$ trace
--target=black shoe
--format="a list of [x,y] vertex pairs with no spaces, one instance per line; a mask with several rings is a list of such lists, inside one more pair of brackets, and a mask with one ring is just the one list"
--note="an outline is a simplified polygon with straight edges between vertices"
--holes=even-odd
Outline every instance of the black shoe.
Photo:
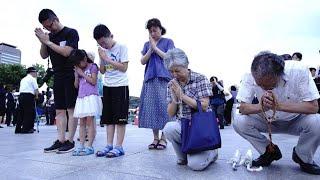
[[0,126],[0,128],[5,128],[1,126]]
[[295,148],[293,148],[293,152],[292,157],[293,161],[299,164],[301,170],[310,174],[320,175],[320,168],[314,161],[313,164],[304,163],[298,156],[296,153]]
[[62,144],[59,140],[56,140],[53,145],[49,147],[44,149],[45,154],[46,153],[53,152],[57,152],[59,148],[63,146],[63,142]]
[[33,129],[29,130],[23,130],[19,133],[24,134],[29,134],[34,133]]
[[263,154],[258,158],[252,161],[252,166],[258,167],[261,166],[269,166],[274,160],[278,160],[282,158],[282,155],[280,150],[277,145],[274,145],[274,151],[269,153],[268,148],[271,145],[268,145],[264,154]]
[[73,149],[74,151],[75,144],[73,141],[72,143],[68,140],[64,142],[63,145],[63,146],[58,149],[57,154],[61,154],[71,152]]

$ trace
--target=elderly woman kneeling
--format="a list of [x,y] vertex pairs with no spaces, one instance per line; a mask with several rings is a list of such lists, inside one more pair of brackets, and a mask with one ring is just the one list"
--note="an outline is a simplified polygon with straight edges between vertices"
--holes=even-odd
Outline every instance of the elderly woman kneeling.
[[178,120],[173,122],[168,122],[165,126],[163,131],[168,140],[172,143],[174,149],[177,156],[177,164],[182,165],[187,165],[194,170],[203,170],[216,160],[218,156],[217,150],[210,150],[201,152],[194,154],[184,154],[181,150],[181,118],[191,119],[191,111],[197,109],[197,104],[196,100],[200,101],[204,111],[212,111],[209,105],[209,97],[212,96],[211,84],[205,76],[188,69],[188,59],[184,51],[177,49],[172,49],[167,52],[164,59],[166,66],[174,78],[168,84],[168,92],[167,96],[168,104],[167,110],[170,117],[174,117]]

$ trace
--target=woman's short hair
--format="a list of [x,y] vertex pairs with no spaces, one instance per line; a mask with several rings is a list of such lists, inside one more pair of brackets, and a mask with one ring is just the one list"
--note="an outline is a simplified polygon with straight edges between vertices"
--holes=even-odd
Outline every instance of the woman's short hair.
[[187,68],[188,68],[189,63],[188,58],[184,51],[178,48],[176,48],[168,50],[166,54],[165,53],[164,61],[166,68],[169,69],[173,66],[181,66]]

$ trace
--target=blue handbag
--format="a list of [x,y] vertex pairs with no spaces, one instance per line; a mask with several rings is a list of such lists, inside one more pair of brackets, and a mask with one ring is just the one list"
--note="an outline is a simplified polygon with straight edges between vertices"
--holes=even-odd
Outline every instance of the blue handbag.
[[213,150],[221,147],[221,138],[218,126],[214,112],[203,112],[201,105],[201,102],[197,100],[197,106],[198,110],[192,114],[191,120],[184,118],[181,119],[181,140],[182,144],[181,149],[183,153],[191,154],[200,152],[208,150]]

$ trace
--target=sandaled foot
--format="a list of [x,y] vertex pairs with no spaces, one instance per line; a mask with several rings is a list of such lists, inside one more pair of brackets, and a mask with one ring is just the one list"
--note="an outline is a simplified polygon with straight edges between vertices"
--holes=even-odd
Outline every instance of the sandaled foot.
[[107,153],[113,149],[113,146],[109,145],[107,145],[103,150],[99,151],[97,151],[96,156],[99,157],[103,157],[107,155]]
[[115,148],[108,152],[106,155],[107,158],[112,158],[121,156],[125,154],[123,148],[121,147],[115,147]]
[[82,145],[81,147],[79,147],[72,152],[72,156],[81,156],[82,151],[85,149]]
[[148,149],[152,150],[150,149],[156,149],[159,142],[159,139],[153,139],[155,140],[151,143],[153,144],[148,145]]
[[84,156],[94,154],[94,151],[93,147],[86,147],[86,149],[85,147],[81,153],[80,151],[80,156]]
[[161,139],[158,144],[156,148],[156,149],[161,150],[162,150],[166,149],[167,145],[167,141],[163,139]]

